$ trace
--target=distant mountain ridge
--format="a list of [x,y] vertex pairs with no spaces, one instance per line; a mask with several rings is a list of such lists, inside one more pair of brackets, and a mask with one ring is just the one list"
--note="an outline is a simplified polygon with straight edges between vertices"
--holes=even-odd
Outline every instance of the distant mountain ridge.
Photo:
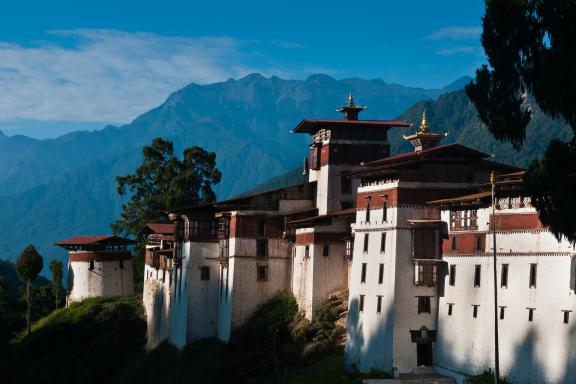
[[[56,240],[78,234],[97,234],[109,232],[109,224],[118,217],[121,200],[117,195],[114,177],[133,171],[141,160],[141,148],[159,136],[173,141],[178,154],[187,146],[197,145],[216,152],[218,165],[223,173],[222,182],[216,188],[219,197],[224,198],[239,194],[270,178],[299,166],[307,152],[309,137],[288,132],[303,118],[341,118],[335,108],[345,103],[348,92],[352,92],[359,103],[368,106],[361,119],[393,119],[419,101],[436,98],[444,93],[443,89],[430,90],[385,83],[381,80],[365,80],[358,78],[337,80],[325,75],[313,75],[304,81],[283,79],[252,74],[241,79],[206,85],[191,84],[171,94],[163,104],[141,115],[131,123],[120,127],[109,126],[99,131],[73,132],[54,139],[38,140],[25,137],[0,135],[0,221],[0,230],[9,241],[0,242],[0,256],[13,260],[25,245],[33,242],[48,259],[56,256],[63,259],[66,255],[52,245]],[[447,87],[454,87],[467,81],[461,78]]]

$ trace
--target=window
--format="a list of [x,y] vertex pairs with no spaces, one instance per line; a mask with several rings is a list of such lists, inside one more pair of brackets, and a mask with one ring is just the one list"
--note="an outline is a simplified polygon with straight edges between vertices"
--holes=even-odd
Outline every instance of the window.
[[329,245],[324,245],[323,248],[323,256],[325,257],[329,256]]
[[377,313],[381,313],[382,301],[382,296],[378,295],[377,298]]
[[436,283],[437,268],[435,264],[416,264],[415,267],[415,285],[420,286],[424,285],[427,286],[434,286]]
[[500,320],[503,320],[505,315],[505,308],[507,307],[503,306],[500,306],[500,311],[499,316]]
[[119,269],[124,269],[124,265],[123,261],[125,260],[121,259],[119,261]]
[[268,249],[268,241],[265,239],[258,239],[257,242],[256,256],[260,258],[263,258],[268,256],[267,253]]
[[258,267],[257,265],[257,281],[267,281],[267,266],[263,266],[259,265]]
[[366,253],[368,252],[368,250],[369,234],[367,233],[366,232],[364,237],[363,252]]
[[199,234],[199,222],[195,220],[189,223],[189,232],[190,236],[198,236]]
[[563,322],[564,324],[568,324],[569,322],[569,316],[571,311],[567,310],[563,310],[562,313],[563,311]]
[[477,236],[476,239],[476,251],[481,251],[482,249],[482,238],[479,236]]
[[370,197],[366,197],[366,209],[365,220],[366,222],[370,222]]
[[353,242],[352,240],[346,240],[345,244],[346,248],[346,256],[350,259],[352,258]]
[[383,198],[383,221],[386,222],[387,220],[387,195],[384,195]]
[[533,263],[531,264],[530,265],[529,285],[530,288],[536,288],[537,270],[537,264]]
[[320,161],[321,147],[317,145],[313,145],[311,149],[311,163],[310,167],[312,170],[316,170],[320,169]]
[[528,321],[531,322],[533,321],[533,317],[534,309],[536,308],[527,308],[528,310]]
[[455,211],[451,211],[450,216],[450,230],[464,230],[477,229],[477,210],[459,210]]
[[360,295],[359,298],[359,311],[362,312],[363,312],[364,308],[364,299],[365,295]]
[[89,263],[89,269],[90,271],[94,270],[94,260],[90,260]]
[[474,282],[474,287],[480,287],[481,281],[481,265],[475,265]]
[[365,283],[366,281],[366,275],[367,263],[362,263],[361,276],[361,283]]
[[201,280],[210,280],[210,270],[208,266],[202,266],[200,269]]
[[478,309],[479,305],[473,305],[473,318],[477,318],[478,313]]
[[352,185],[350,177],[343,176],[342,175],[340,179],[341,181],[341,193],[344,194],[350,194],[352,191]]
[[381,237],[381,243],[380,252],[383,253],[385,252],[386,242],[386,232],[382,232]]
[[305,253],[304,257],[307,258],[311,257],[310,256],[309,251],[309,245],[306,245],[305,248]]
[[260,236],[265,236],[265,220],[263,219],[259,219],[257,222],[257,235]]
[[419,296],[418,299],[418,314],[423,313],[431,313],[431,301],[429,296]]
[[451,240],[451,250],[456,250],[457,248],[457,241],[456,236],[453,236]]
[[508,273],[509,265],[507,264],[502,264],[501,269],[501,287],[503,288],[507,288],[508,286]]
[[378,280],[378,284],[382,284],[383,283],[384,271],[384,264],[379,264],[379,271]]
[[453,310],[453,305],[454,305],[453,303],[449,303],[448,306],[448,316],[452,316]]
[[456,272],[456,265],[452,264],[450,265],[449,274],[449,285],[451,286],[455,286]]
[[436,240],[436,234],[434,230],[419,228],[412,230],[412,235],[413,257],[417,259],[435,259],[437,251]]

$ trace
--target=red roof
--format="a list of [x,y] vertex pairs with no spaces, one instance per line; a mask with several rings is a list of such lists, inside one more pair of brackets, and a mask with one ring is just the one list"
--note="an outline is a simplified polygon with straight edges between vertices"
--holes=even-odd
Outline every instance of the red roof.
[[404,127],[410,127],[412,124],[398,120],[353,120],[319,119],[304,119],[291,131],[294,133],[313,133],[322,128],[334,128],[350,126],[369,128],[381,128]]
[[151,229],[154,233],[159,234],[173,234],[174,232],[174,225],[172,224],[160,223],[147,223],[146,226]]
[[432,147],[419,152],[409,152],[395,155],[370,162],[365,165],[370,166],[380,165],[410,158],[417,158],[444,152],[456,155],[464,155],[467,157],[471,157],[480,159],[489,157],[489,155],[459,144],[454,143]]
[[104,243],[120,245],[127,245],[135,243],[133,240],[126,239],[118,236],[112,235],[100,235],[96,236],[79,236],[57,242],[54,244],[58,246],[81,245],[90,245],[100,243]]

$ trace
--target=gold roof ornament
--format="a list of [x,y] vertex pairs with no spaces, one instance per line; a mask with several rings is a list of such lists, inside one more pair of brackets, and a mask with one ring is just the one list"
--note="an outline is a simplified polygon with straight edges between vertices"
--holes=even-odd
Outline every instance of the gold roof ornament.
[[403,135],[404,139],[411,142],[414,146],[416,152],[420,152],[428,148],[433,147],[442,139],[448,136],[448,133],[440,134],[434,133],[429,131],[426,115],[426,110],[424,110],[422,114],[422,119],[420,125],[420,130],[415,133],[411,135]]
[[347,105],[341,107],[336,111],[343,113],[345,120],[358,120],[359,113],[367,108],[367,106],[359,106],[355,105],[353,96],[351,91],[349,93],[347,103]]

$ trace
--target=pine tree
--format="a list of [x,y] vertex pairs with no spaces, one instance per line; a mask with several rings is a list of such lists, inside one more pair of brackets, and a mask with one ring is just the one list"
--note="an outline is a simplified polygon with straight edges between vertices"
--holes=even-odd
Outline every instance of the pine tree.
[[22,281],[26,283],[26,295],[27,309],[26,316],[27,334],[31,334],[31,315],[32,293],[32,283],[41,271],[43,267],[43,258],[32,245],[28,245],[22,252],[16,261],[16,270],[19,277]]

